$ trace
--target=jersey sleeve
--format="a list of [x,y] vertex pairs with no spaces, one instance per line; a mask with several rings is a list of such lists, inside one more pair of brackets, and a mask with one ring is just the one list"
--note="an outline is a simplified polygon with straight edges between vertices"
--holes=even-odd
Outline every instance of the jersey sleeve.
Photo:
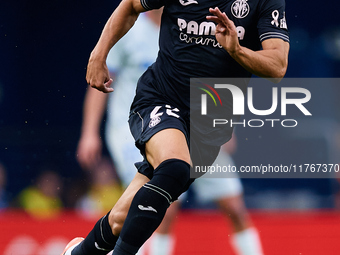
[[279,38],[285,41],[289,42],[289,34],[285,16],[285,0],[263,0],[260,10],[259,18],[257,26],[258,26],[259,38],[261,42],[267,39],[274,38]]
[[140,0],[141,4],[145,10],[147,10],[158,9],[165,5],[165,0]]

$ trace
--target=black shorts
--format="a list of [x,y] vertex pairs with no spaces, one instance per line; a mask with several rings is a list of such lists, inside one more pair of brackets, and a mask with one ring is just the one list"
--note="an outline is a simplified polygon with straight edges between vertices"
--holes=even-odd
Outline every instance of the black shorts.
[[[153,175],[153,168],[147,161],[145,155],[145,143],[155,134],[162,130],[170,128],[178,129],[185,135],[194,167],[196,165],[211,165],[215,160],[219,152],[220,146],[206,145],[202,139],[202,135],[190,129],[190,113],[166,104],[147,107],[138,111],[133,111],[130,113],[129,122],[131,132],[135,140],[136,145],[139,149],[144,158],[144,162],[138,162],[135,164],[138,170],[138,172],[146,176],[151,179]],[[194,179],[200,177],[201,173],[198,175],[192,176],[193,171],[191,171],[192,182]]]

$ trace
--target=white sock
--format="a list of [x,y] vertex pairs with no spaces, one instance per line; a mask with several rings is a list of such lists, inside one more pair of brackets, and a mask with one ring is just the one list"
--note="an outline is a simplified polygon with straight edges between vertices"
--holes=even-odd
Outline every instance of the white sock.
[[140,248],[136,254],[137,255],[145,255],[145,246],[148,244],[146,243],[150,240],[147,240],[145,244],[144,243],[142,247],[140,247]]
[[172,236],[168,234],[162,234],[154,233],[151,239],[150,248],[150,255],[172,255],[173,250],[174,246],[174,240]]
[[263,255],[263,253],[260,238],[258,232],[255,228],[252,227],[237,233],[233,235],[231,241],[232,245],[235,249],[239,255]]

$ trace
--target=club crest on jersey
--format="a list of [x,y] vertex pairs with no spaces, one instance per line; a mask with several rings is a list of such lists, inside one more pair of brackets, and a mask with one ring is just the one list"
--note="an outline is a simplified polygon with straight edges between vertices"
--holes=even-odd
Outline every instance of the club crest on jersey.
[[153,128],[154,127],[161,122],[161,118],[157,116],[156,116],[150,120],[149,124],[149,128]]
[[198,4],[198,2],[194,0],[179,0],[180,4],[184,6],[186,6],[192,4]]
[[231,11],[234,17],[239,18],[241,19],[246,17],[249,13],[250,9],[249,4],[248,5],[247,0],[237,0],[232,4],[231,9]]

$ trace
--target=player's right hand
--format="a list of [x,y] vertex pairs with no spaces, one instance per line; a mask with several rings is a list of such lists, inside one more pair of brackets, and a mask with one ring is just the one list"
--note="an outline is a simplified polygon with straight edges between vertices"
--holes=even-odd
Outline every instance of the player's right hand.
[[216,27],[215,36],[220,45],[231,55],[239,50],[240,46],[238,38],[238,34],[234,22],[228,18],[225,12],[222,13],[218,7],[214,7],[216,8],[210,8],[209,11],[213,16],[207,16],[207,20],[213,21],[217,23]]
[[91,55],[88,63],[86,77],[87,82],[91,87],[96,89],[105,93],[108,93],[113,92],[113,88],[110,87],[113,81],[110,77],[110,75],[106,64],[105,61],[99,60],[92,54]]

